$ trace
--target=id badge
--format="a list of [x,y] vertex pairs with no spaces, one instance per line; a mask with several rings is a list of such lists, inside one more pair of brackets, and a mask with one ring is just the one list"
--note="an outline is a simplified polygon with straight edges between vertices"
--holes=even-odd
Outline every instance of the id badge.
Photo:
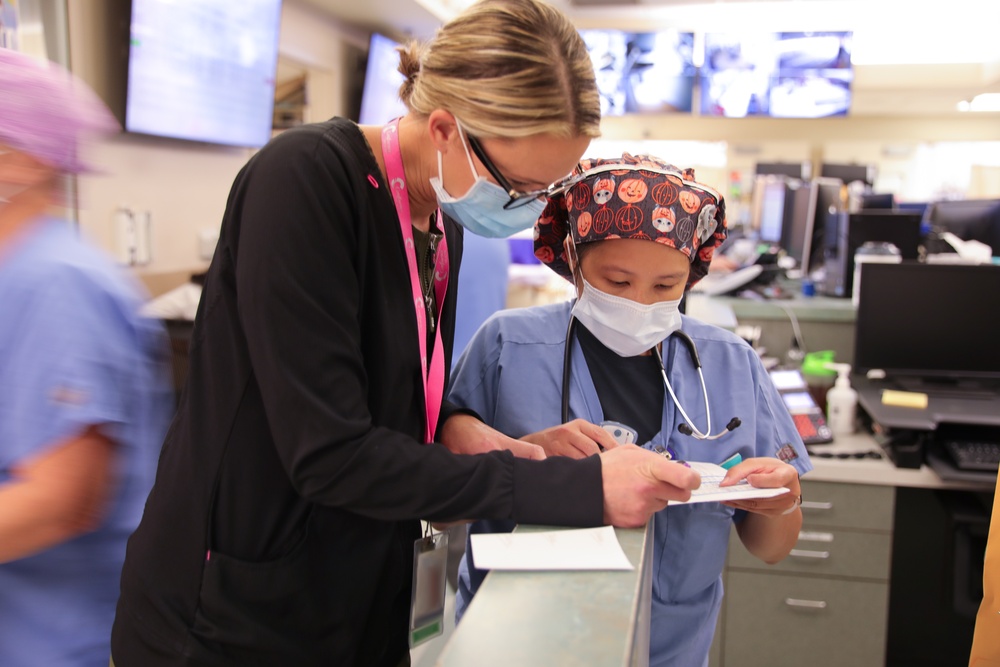
[[443,633],[446,592],[447,563],[449,538],[447,531],[417,539],[414,544],[413,578],[409,632],[409,646],[413,648]]

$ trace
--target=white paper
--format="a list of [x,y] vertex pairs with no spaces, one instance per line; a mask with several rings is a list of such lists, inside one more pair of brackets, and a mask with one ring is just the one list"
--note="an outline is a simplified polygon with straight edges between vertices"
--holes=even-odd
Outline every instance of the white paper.
[[598,528],[575,529],[521,533],[471,534],[472,557],[476,568],[502,570],[630,570],[634,569],[620,546],[613,527],[607,526]]
[[689,501],[670,501],[669,505],[688,504],[706,502],[715,502],[757,498],[766,498],[788,493],[789,489],[783,487],[773,488],[757,488],[744,481],[736,485],[723,487],[718,486],[726,474],[726,469],[713,463],[688,461],[686,464],[701,475],[701,486],[693,492]]

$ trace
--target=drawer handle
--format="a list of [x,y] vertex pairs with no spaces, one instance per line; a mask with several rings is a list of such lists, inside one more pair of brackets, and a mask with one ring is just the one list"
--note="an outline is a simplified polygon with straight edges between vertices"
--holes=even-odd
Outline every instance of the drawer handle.
[[820,551],[810,550],[792,549],[789,553],[790,556],[802,558],[821,559],[827,559],[830,555],[830,551]]
[[834,537],[833,533],[816,531],[799,531],[799,541],[826,542],[833,542]]
[[828,510],[833,509],[833,503],[828,501],[823,502],[811,501],[804,501],[800,504],[802,509],[822,510]]
[[786,605],[792,607],[814,609],[825,609],[827,605],[826,601],[806,600],[787,598],[785,600]]

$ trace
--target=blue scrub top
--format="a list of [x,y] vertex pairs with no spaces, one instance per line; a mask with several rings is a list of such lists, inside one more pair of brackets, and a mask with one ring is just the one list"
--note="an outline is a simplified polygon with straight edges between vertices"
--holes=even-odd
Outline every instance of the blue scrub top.
[[[572,301],[559,304],[502,311],[486,322],[473,339],[454,370],[448,400],[479,413],[487,424],[515,438],[560,424],[563,354]],[[718,502],[669,507],[654,515],[654,539],[650,666],[706,665],[723,593],[722,576],[732,521],[740,514]],[[664,401],[661,430],[644,448],[670,445],[681,459],[721,463],[738,452],[743,458],[772,457],[788,445],[795,457],[787,462],[803,474],[813,468],[789,413],[756,354],[742,339],[727,331],[684,316],[682,328],[694,341],[701,357],[712,417],[712,433],[721,432],[732,417],[740,417],[742,426],[717,440],[704,441],[680,434],[676,428],[684,421],[667,393]],[[664,344],[664,363],[675,394],[696,427],[704,432],[706,424],[705,401],[700,380],[685,345],[670,337]],[[571,357],[570,419],[582,418],[595,423],[604,421],[601,405],[578,341],[574,341]],[[471,566],[468,546],[461,567],[455,615],[459,620],[486,573]],[[472,524],[470,533],[512,531],[511,522],[482,521]]]
[[507,238],[486,238],[467,232],[463,237],[463,251],[456,295],[455,333],[453,347],[453,365],[480,326],[493,314],[505,308],[509,283],[510,247]]
[[116,442],[116,492],[104,521],[97,529],[48,550],[0,566],[0,665],[63,667],[107,667],[112,626],[127,538],[137,525],[154,475],[160,446],[173,405],[166,334],[160,322],[137,316],[142,300],[140,288],[105,255],[83,243],[65,221],[46,219],[35,224],[0,255],[0,410],[0,486],[10,481],[13,466],[97,424]]

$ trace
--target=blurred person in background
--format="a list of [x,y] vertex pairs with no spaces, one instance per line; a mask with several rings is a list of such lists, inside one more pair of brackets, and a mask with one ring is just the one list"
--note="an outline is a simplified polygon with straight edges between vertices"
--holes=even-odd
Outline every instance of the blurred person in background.
[[115,131],[117,123],[93,93],[59,67],[7,49],[0,49],[0,418],[0,665],[7,667],[107,667],[110,653],[110,635],[127,537],[137,526],[152,479],[171,404],[165,335],[158,322],[136,316],[143,297],[137,285],[107,256],[82,241],[70,222],[52,216],[63,176],[87,171],[79,155],[85,137]]

